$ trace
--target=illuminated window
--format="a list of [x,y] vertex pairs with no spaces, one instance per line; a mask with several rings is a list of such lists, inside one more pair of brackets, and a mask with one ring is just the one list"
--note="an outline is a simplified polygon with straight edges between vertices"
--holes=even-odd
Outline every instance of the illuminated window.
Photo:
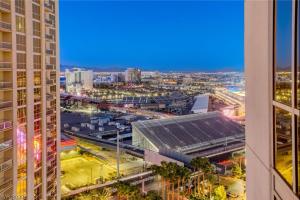
[[26,148],[26,126],[19,126],[17,129],[17,160],[18,168],[17,173],[18,171],[17,180],[17,194],[20,196],[25,196],[26,194],[26,179],[27,173],[26,166]]
[[38,119],[41,118],[41,105],[39,104],[35,105],[34,106],[34,119]]
[[26,87],[26,72],[17,72],[17,87]]
[[26,90],[24,89],[20,90],[18,90],[17,93],[17,102],[18,106],[26,105]]
[[25,33],[25,18],[20,16],[16,16],[16,31],[19,32]]
[[41,89],[39,88],[34,88],[34,102],[37,103],[35,102],[40,102],[41,100]]
[[19,108],[17,111],[17,116],[18,122],[19,124],[26,123],[26,107],[22,107],[24,108]]
[[41,72],[34,72],[34,85],[36,86],[40,86],[41,84]]
[[291,115],[290,113],[279,108],[275,108],[275,141],[276,139],[275,146],[275,167],[277,170],[287,182],[291,185],[292,185],[292,178],[293,180],[292,171],[292,167],[293,169],[292,162],[293,158],[292,157],[292,120]]

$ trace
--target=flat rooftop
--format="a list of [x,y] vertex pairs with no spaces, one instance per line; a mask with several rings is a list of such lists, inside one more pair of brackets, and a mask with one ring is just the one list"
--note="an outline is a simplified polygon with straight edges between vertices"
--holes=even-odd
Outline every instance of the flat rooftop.
[[166,119],[152,120],[133,122],[132,125],[135,128],[149,140],[159,149],[171,149],[176,151],[189,153],[193,150],[206,149],[218,144],[229,144],[230,142],[243,141],[245,137],[245,131],[243,126],[236,122],[224,116],[219,112],[211,112],[207,113],[193,114]]

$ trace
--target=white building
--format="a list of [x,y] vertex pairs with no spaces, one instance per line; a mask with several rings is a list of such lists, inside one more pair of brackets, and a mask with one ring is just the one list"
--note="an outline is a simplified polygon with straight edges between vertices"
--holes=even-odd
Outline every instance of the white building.
[[140,70],[136,68],[128,68],[125,72],[125,82],[130,82],[132,83],[136,82],[140,82],[141,80],[141,70]]
[[89,90],[93,89],[93,71],[91,70],[86,70],[78,68],[75,68],[71,69],[66,69],[65,73],[66,81],[66,92],[71,93],[75,93],[77,94],[82,92],[82,90]]
[[207,113],[208,109],[209,97],[209,95],[205,95],[207,94],[203,95],[199,95],[195,97],[195,102],[191,110],[194,113]]

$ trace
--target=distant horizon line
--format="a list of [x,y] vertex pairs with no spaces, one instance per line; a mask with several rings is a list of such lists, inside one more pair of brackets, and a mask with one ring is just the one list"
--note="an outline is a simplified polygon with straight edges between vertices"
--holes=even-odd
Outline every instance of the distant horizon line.
[[121,67],[116,67],[118,66],[112,67],[103,67],[97,66],[99,67],[94,67],[74,65],[67,65],[61,64],[60,67],[60,71],[64,71],[65,69],[80,68],[85,69],[89,69],[93,70],[97,72],[122,72],[126,70],[128,68],[137,68],[141,70],[141,71],[150,72],[155,72],[155,71],[167,73],[210,73],[230,73],[237,72],[244,73],[244,70],[241,69],[239,70],[230,69],[229,66],[227,69],[217,70],[165,70],[167,69],[163,70],[152,69],[154,70],[148,69],[144,69],[144,68],[139,66]]

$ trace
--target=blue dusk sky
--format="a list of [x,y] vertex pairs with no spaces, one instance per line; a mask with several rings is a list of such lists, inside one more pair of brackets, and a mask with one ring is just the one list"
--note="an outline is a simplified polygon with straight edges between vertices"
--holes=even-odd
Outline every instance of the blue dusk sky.
[[244,24],[243,1],[181,1],[114,1],[60,0],[60,41],[61,65],[74,65],[83,67],[106,68],[124,68],[132,66],[140,67],[145,70],[176,71],[243,71],[244,65]]

